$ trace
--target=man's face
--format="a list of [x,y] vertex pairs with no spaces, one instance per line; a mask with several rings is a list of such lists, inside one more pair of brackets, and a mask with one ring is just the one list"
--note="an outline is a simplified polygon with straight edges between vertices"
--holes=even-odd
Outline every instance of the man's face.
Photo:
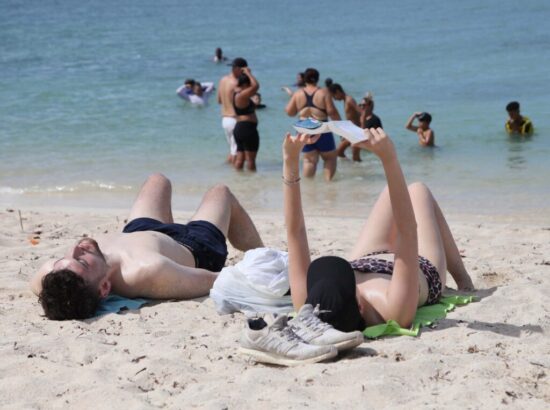
[[515,121],[520,119],[520,115],[519,111],[515,110],[511,110],[507,112],[509,113],[508,114],[510,119]]
[[107,270],[107,263],[105,257],[100,250],[96,241],[90,238],[85,238],[78,241],[76,245],[69,249],[65,256],[54,263],[53,270],[56,271],[64,269],[68,269],[80,276],[87,282],[92,285],[99,285],[102,279],[106,278]]
[[232,73],[235,78],[237,78],[242,74],[243,70],[243,68],[242,67],[234,66],[232,68]]

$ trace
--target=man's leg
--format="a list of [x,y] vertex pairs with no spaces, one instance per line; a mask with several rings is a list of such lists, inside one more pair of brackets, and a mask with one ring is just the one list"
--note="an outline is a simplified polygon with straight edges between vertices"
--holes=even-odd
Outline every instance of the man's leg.
[[263,243],[250,217],[229,189],[225,186],[220,184],[210,189],[204,196],[201,204],[196,212],[191,219],[192,221],[201,220],[207,221],[215,225],[226,237],[235,248],[244,251],[260,247],[263,247]]
[[236,124],[236,119],[233,117],[222,117],[222,127],[223,127],[227,142],[229,146],[228,162],[232,164],[234,160],[237,153],[237,148],[233,132],[234,132],[234,128]]
[[345,139],[341,139],[341,141],[337,149],[337,153],[338,157],[346,158],[345,151],[351,144],[350,142]]
[[173,218],[171,208],[171,194],[172,190],[170,181],[162,174],[156,173],[149,176],[143,185],[131,209],[128,221],[142,217],[146,217],[158,220],[164,223],[173,223]]
[[361,153],[361,149],[357,147],[352,147],[352,160],[356,162],[362,162],[360,154]]

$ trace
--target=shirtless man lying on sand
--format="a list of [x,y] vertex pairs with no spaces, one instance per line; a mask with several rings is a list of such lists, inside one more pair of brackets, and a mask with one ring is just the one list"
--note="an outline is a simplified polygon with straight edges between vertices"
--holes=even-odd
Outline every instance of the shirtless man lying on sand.
[[227,255],[226,237],[236,249],[244,251],[263,246],[261,239],[249,216],[228,188],[222,185],[215,186],[206,193],[198,209],[187,225],[174,223],[171,206],[171,182],[162,174],[154,174],[146,180],[130,212],[129,221],[121,233],[102,236],[95,239],[83,238],[68,250],[64,257],[46,262],[31,281],[31,288],[38,297],[47,317],[54,320],[83,319],[93,316],[100,301],[112,292],[125,297],[143,297],[155,299],[189,299],[207,295],[219,271],[223,268]]

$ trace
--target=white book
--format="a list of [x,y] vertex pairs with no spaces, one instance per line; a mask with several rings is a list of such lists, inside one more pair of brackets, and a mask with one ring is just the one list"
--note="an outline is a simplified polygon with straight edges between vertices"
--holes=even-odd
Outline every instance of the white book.
[[309,118],[307,119],[298,121],[292,126],[300,133],[311,135],[320,134],[330,132],[341,136],[349,141],[353,144],[368,140],[368,130],[367,132],[353,123],[352,121],[334,121],[324,122]]

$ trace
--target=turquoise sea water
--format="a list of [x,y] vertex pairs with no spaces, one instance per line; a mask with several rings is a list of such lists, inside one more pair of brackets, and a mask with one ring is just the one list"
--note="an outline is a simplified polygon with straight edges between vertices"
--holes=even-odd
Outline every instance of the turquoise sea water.
[[[476,213],[537,212],[550,209],[550,127],[549,122],[550,2],[542,0],[520,2],[467,0],[459,2],[318,1],[307,6],[296,1],[256,2],[139,0],[71,2],[66,0],[0,1],[0,204],[7,206],[31,205],[126,206],[147,174],[158,170],[173,178],[178,209],[193,209],[205,187],[216,182],[226,182],[250,208],[274,210],[281,207],[281,137],[294,121],[282,111],[288,98],[279,88],[293,82],[296,73],[310,66],[320,69],[322,79],[330,76],[357,99],[370,89],[375,95],[376,111],[397,146],[408,180],[426,180],[447,209]],[[213,50],[219,46],[229,58],[244,56],[259,80],[266,109],[259,113],[261,142],[257,175],[236,174],[224,162],[227,150],[215,97],[206,108],[191,107],[176,96],[175,89],[188,77],[217,82],[230,68],[212,63]],[[352,212],[370,203],[384,182],[380,163],[365,152],[363,164],[340,161],[336,181],[326,185],[320,177],[304,186],[307,208],[320,213]],[[537,132],[530,139],[510,138],[504,133],[505,104],[519,99],[523,112],[533,120]],[[419,149],[415,135],[403,129],[407,118],[414,111],[432,112],[437,149]]]

